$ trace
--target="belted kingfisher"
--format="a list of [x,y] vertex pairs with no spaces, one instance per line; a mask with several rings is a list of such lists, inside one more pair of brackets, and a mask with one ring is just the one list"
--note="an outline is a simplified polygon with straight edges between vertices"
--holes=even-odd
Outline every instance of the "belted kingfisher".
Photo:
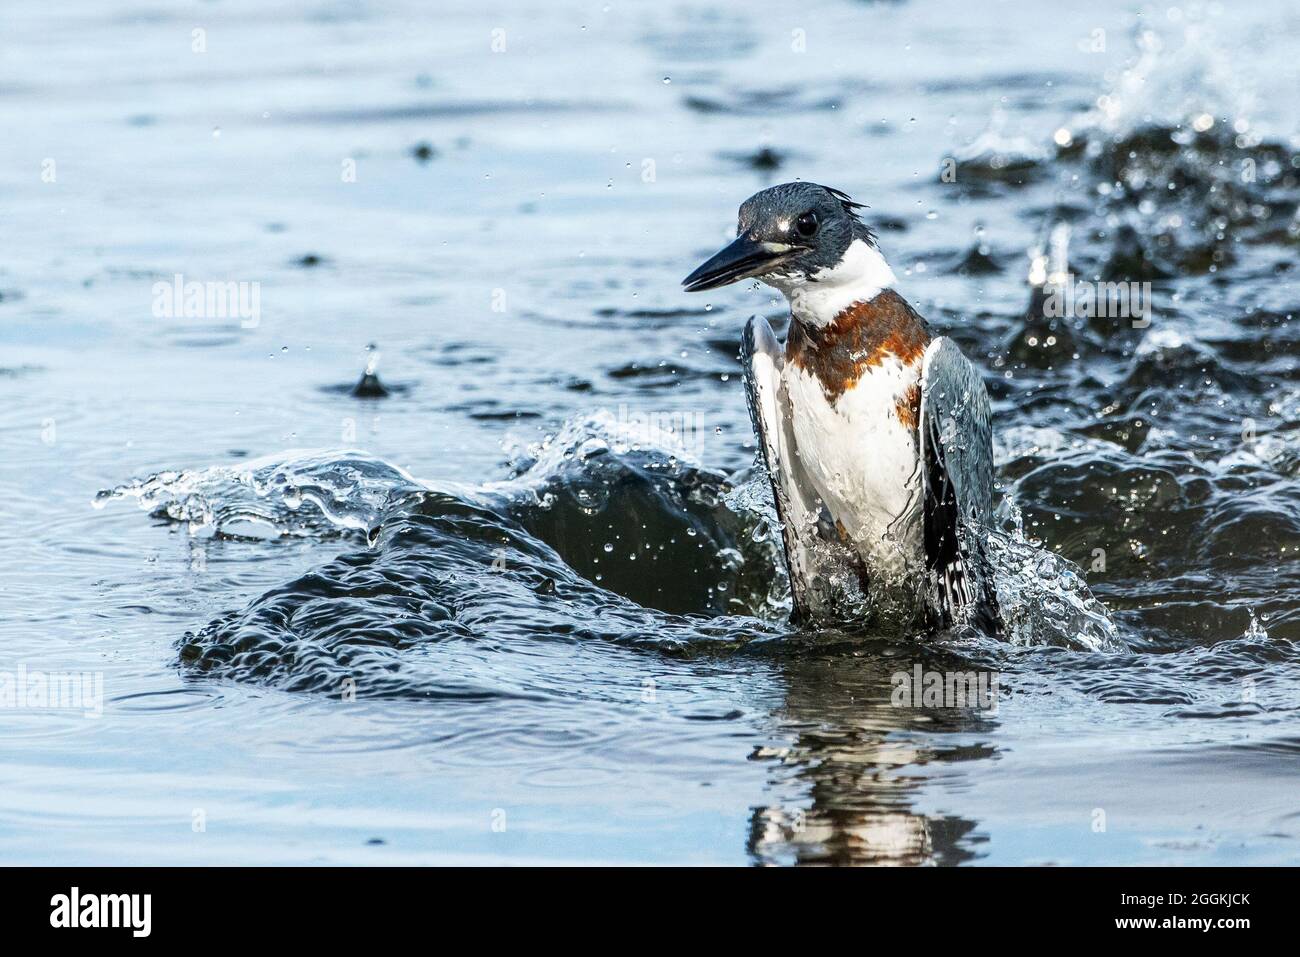
[[791,308],[789,331],[783,348],[765,318],[752,316],[745,329],[741,348],[750,413],[774,493],[797,620],[860,618],[878,626],[943,628],[964,622],[992,632],[1002,630],[982,533],[992,510],[993,476],[989,398],[980,375],[951,339],[933,334],[925,321],[893,288],[897,280],[858,211],[863,207],[838,190],[803,181],[766,188],[745,201],[739,209],[737,238],[682,281],[688,291],[702,291],[754,277],[784,294]]

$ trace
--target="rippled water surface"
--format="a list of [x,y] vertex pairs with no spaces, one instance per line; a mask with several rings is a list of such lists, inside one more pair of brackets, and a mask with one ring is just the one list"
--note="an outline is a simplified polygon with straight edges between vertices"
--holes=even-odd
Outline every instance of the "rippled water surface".
[[[0,669],[9,677],[87,672],[103,682],[94,707],[0,707],[0,860],[54,863],[1294,863],[1300,860],[1300,423],[1298,11],[1286,2],[1207,8],[917,3],[491,5],[471,13],[398,2],[304,4],[294,10],[225,3],[19,5],[0,14],[0,435]],[[980,366],[993,399],[1002,503],[992,551],[1008,635],[888,636],[791,628],[735,353],[746,316],[785,310],[756,284],[688,297],[678,281],[729,235],[738,203],[761,186],[795,177],[840,186],[862,202],[908,298]],[[1043,278],[1151,283],[1147,316],[1049,317]],[[155,283],[185,280],[259,283],[257,318],[157,315]],[[996,707],[896,707],[894,676],[916,670],[996,675]]]

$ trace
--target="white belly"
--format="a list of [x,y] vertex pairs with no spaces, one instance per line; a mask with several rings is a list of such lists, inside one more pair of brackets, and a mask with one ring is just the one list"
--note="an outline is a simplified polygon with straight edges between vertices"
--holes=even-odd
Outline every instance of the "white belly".
[[789,363],[781,374],[789,402],[797,453],[819,497],[870,573],[900,576],[922,558],[921,522],[921,480],[916,432],[899,421],[896,405],[919,379],[918,365],[905,366],[890,356],[881,365],[871,368],[851,387],[831,402],[817,378]]

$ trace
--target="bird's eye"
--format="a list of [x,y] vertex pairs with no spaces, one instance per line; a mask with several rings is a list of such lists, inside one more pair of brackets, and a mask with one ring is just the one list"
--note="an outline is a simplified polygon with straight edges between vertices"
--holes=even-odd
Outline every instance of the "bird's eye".
[[810,211],[801,215],[795,222],[795,230],[801,237],[808,238],[812,237],[816,232],[818,228],[818,221],[815,213]]

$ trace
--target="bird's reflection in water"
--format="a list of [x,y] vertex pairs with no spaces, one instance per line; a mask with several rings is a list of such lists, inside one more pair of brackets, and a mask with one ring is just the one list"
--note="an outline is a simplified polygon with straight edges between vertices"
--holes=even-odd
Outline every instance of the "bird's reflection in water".
[[867,864],[886,865],[957,864],[974,859],[983,840],[974,821],[946,814],[928,815],[913,809],[920,791],[929,780],[942,775],[947,762],[991,759],[996,751],[986,739],[996,726],[995,711],[982,707],[897,707],[891,699],[894,675],[921,665],[925,672],[971,673],[976,667],[952,655],[887,646],[850,655],[840,654],[790,660],[783,667],[787,689],[783,708],[773,714],[773,746],[757,749],[752,758],[771,762],[770,788],[774,801],[753,810],[747,851],[758,864]]

